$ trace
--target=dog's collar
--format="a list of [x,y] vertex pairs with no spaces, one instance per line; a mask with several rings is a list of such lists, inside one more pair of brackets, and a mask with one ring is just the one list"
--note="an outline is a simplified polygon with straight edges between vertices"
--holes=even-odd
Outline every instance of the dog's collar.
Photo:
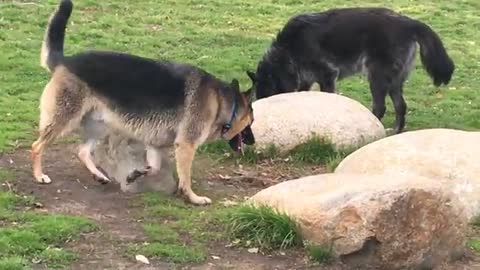
[[223,125],[222,130],[222,135],[229,131],[232,126],[233,122],[235,119],[237,111],[237,100],[238,99],[234,98],[234,103],[231,116],[229,122]]

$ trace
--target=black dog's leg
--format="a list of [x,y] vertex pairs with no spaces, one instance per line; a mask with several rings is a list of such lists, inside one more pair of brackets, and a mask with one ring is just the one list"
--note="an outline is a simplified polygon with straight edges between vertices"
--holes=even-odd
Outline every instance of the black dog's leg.
[[414,66],[415,51],[416,47],[415,45],[411,45],[401,50],[399,54],[403,56],[396,59],[402,59],[403,66],[393,65],[392,71],[393,70],[392,74],[394,79],[394,83],[390,89],[389,94],[394,106],[396,115],[396,119],[394,131],[396,134],[400,133],[404,130],[405,124],[405,118],[407,111],[407,106],[403,96],[403,86],[409,75]]
[[332,79],[328,79],[326,80],[322,80],[320,83],[319,81],[320,89],[323,92],[331,93],[335,93],[335,81]]
[[320,90],[323,92],[332,93],[336,93],[336,83],[339,73],[339,71],[335,69],[329,67],[325,65],[321,65],[320,68],[317,73],[317,78],[320,86]]
[[386,93],[387,95],[388,84],[383,74],[375,72],[369,72],[369,78],[370,88],[372,96],[372,111],[375,116],[381,121],[386,111],[385,101]]
[[312,82],[301,82],[299,87],[297,91],[309,91],[311,88],[313,84]]
[[393,103],[395,110],[396,115],[395,130],[394,130],[396,134],[400,133],[403,131],[405,124],[405,118],[407,107],[406,103],[403,97],[403,86],[401,85],[396,86],[398,87],[393,87],[389,92],[389,94]]

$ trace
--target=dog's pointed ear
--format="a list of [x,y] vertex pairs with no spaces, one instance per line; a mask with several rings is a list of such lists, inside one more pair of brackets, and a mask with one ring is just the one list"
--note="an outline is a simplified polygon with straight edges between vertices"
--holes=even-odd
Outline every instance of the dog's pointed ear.
[[238,92],[239,90],[240,92],[240,88],[239,81],[237,79],[233,79],[230,84],[230,85],[234,90]]
[[246,71],[247,75],[248,75],[252,82],[253,83],[257,82],[256,81],[256,76],[254,72],[250,71]]

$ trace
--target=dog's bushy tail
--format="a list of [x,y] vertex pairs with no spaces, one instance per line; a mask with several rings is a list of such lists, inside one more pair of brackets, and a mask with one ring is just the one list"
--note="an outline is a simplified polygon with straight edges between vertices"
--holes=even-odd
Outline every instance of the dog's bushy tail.
[[65,32],[68,20],[71,14],[73,7],[73,3],[69,0],[61,0],[58,8],[53,14],[50,18],[44,37],[42,45],[40,61],[41,66],[52,72],[59,63],[63,60],[64,56],[64,44]]
[[451,78],[455,68],[454,62],[452,60],[448,55],[444,46],[439,36],[427,25],[418,21],[414,21],[413,27],[417,42],[420,44],[420,52],[422,64],[433,81],[434,85],[438,87],[443,84],[448,84]]

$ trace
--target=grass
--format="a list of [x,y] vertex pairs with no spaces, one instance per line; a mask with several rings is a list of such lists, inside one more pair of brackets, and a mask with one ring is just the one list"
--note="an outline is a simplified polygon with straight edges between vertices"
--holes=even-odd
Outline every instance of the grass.
[[135,251],[139,254],[141,254],[150,258],[159,258],[175,263],[199,263],[203,262],[206,258],[205,251],[203,247],[193,247],[186,244],[181,245],[176,243],[172,244],[167,244],[159,242],[154,242],[136,248]]
[[276,146],[272,144],[261,150],[257,150],[252,146],[246,146],[244,154],[234,154],[227,142],[217,142],[206,144],[199,148],[199,153],[211,155],[219,157],[222,160],[234,160],[252,164],[256,164],[265,159],[275,159],[282,158],[296,163],[300,166],[304,164],[327,164],[327,167],[336,166],[345,157],[356,149],[352,147],[347,149],[337,149],[332,143],[325,139],[319,138],[314,136],[314,137],[299,145],[289,151],[283,153]]
[[[445,0],[396,0],[392,1],[374,0],[328,0],[324,1],[274,0],[255,2],[244,0],[176,0],[100,1],[77,1],[68,27],[65,50],[69,54],[93,48],[126,52],[159,59],[169,59],[197,65],[227,81],[238,77],[244,90],[251,86],[245,73],[246,69],[253,69],[276,33],[289,17],[300,12],[348,6],[386,6],[428,23],[440,35],[457,66],[452,82],[448,87],[434,88],[417,58],[416,69],[405,86],[405,96],[408,106],[407,128],[411,130],[423,128],[440,127],[476,130],[480,128],[479,112],[480,108],[480,36],[478,32],[480,25],[480,2],[476,0],[449,1]],[[57,0],[30,0],[29,4],[7,0],[0,2],[0,105],[0,152],[8,151],[20,146],[30,145],[34,138],[38,115],[38,100],[49,75],[38,65],[41,39],[48,18],[58,2]],[[216,206],[199,210],[176,200],[158,199],[146,194],[144,201],[146,222],[144,230],[150,239],[149,243],[134,245],[134,249],[177,262],[194,262],[206,257],[205,249],[210,241],[214,242],[225,237],[225,225],[232,210]],[[15,250],[0,250],[0,269],[22,269],[31,262],[32,253],[54,267],[67,264],[76,256],[61,248],[64,242],[82,231],[93,229],[93,225],[81,218],[41,215],[31,211],[22,211],[23,207],[31,203],[31,199],[0,191],[0,220],[2,241],[15,244]],[[343,153],[334,153],[325,144],[306,144],[290,154],[291,158],[303,162],[325,162],[332,171],[343,157]],[[354,77],[341,81],[338,85],[342,93],[370,107],[371,99],[365,78]],[[273,148],[259,155],[250,147],[241,160],[256,163],[262,158],[278,157],[278,150]],[[202,147],[200,154],[210,153],[222,160],[227,143],[217,143]],[[275,237],[267,236],[261,241],[258,231],[252,239],[268,245],[270,237],[276,243],[283,243],[282,236]],[[386,127],[392,127],[394,118],[391,102],[387,102],[388,111],[384,122]],[[0,181],[13,178],[4,171],[0,170]]]
[[331,173],[333,173],[337,167],[343,160],[348,154],[340,153],[338,153],[334,155],[329,157],[325,164],[326,168],[326,172]]
[[270,207],[266,206],[254,206],[247,203],[233,209],[230,216],[229,223],[230,236],[240,244],[249,247],[258,247],[264,250],[283,249],[294,247],[301,247],[305,246],[306,252],[312,261],[323,264],[331,262],[333,257],[330,249],[323,247],[304,243],[298,226],[295,221],[286,214],[281,213]]
[[312,245],[308,246],[307,245],[307,250],[308,254],[311,259],[312,260],[318,263],[323,264],[331,262],[333,258],[332,254],[330,250],[330,249],[324,247]]
[[141,197],[141,201],[134,202],[136,206],[140,206],[146,208],[141,219],[148,220],[148,223],[143,225],[144,232],[149,239],[148,243],[139,243],[131,245],[128,251],[129,254],[141,254],[150,258],[159,258],[163,260],[178,263],[198,263],[204,261],[207,256],[206,252],[210,244],[225,238],[227,229],[226,226],[229,214],[233,210],[219,205],[214,205],[204,208],[192,205],[180,199],[163,197],[155,193],[147,193]]
[[257,247],[263,249],[283,249],[295,246],[302,246],[302,239],[299,230],[295,222],[288,215],[278,212],[270,207],[264,206],[258,206],[244,205],[235,209],[230,218],[230,227],[231,237],[239,239],[248,246]]
[[[409,107],[408,128],[449,127],[467,129],[479,129],[480,123],[477,114],[480,105],[478,92],[480,88],[480,63],[474,59],[480,59],[479,38],[476,31],[480,25],[480,16],[476,11],[480,6],[477,0],[467,0],[459,2],[445,1],[424,1],[398,0],[386,2],[378,0],[326,1],[269,0],[254,4],[245,0],[233,0],[228,3],[220,0],[199,1],[195,0],[171,1],[142,0],[132,3],[118,0],[100,1],[76,1],[66,38],[66,53],[70,54],[91,48],[114,50],[155,58],[172,59],[197,65],[227,81],[237,77],[241,82],[242,89],[249,88],[250,82],[244,71],[254,68],[275,34],[290,16],[301,12],[346,6],[386,6],[428,23],[439,33],[457,66],[456,72],[450,86],[439,89],[435,88],[417,60],[416,69],[405,87],[405,94]],[[49,76],[38,64],[40,45],[47,19],[57,4],[57,0],[37,1],[27,6],[10,0],[0,3],[1,16],[0,27],[5,30],[0,33],[0,68],[3,72],[0,76],[0,131],[0,149],[5,150],[18,145],[32,142],[37,118],[38,98]],[[339,87],[342,93],[370,107],[371,100],[366,81],[356,77],[340,82]],[[385,125],[393,125],[392,107],[390,103]]]
[[480,240],[478,239],[469,239],[467,243],[467,245],[468,247],[476,252],[480,253]]
[[76,259],[78,257],[69,251],[61,247],[68,241],[78,238],[80,233],[95,230],[95,225],[87,219],[63,215],[48,215],[35,212],[29,209],[33,202],[33,198],[16,195],[10,192],[0,192],[0,269],[23,269],[31,264],[32,260],[38,261],[52,269],[64,267]]
[[476,227],[480,227],[480,216],[477,216],[472,219],[471,224],[472,225]]

